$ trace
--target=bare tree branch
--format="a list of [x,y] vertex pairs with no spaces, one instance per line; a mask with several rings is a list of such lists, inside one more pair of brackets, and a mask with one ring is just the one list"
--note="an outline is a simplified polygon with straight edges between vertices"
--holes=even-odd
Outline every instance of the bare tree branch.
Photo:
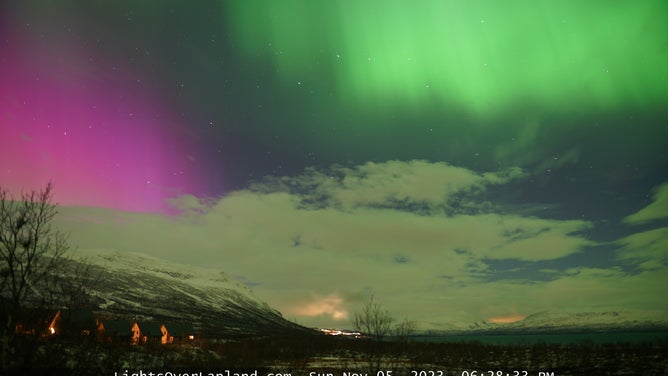
[[390,333],[392,326],[393,318],[389,311],[385,310],[380,303],[376,302],[373,295],[372,295],[359,312],[354,313],[353,318],[353,328],[366,334],[370,335],[375,339],[379,340],[386,336]]
[[4,321],[2,331],[2,368],[6,369],[10,361],[10,351],[14,335],[16,322],[24,307],[44,305],[44,298],[42,293],[48,284],[50,274],[62,263],[69,248],[67,235],[53,228],[51,223],[58,211],[53,203],[53,184],[49,182],[43,190],[25,193],[17,200],[10,196],[7,190],[0,187],[0,308]]

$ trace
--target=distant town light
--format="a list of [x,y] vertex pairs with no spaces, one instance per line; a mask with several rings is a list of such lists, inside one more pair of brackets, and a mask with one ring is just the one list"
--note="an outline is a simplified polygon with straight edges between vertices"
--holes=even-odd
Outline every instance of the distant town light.
[[323,328],[324,329],[320,329],[320,331],[327,335],[338,336],[342,335],[343,336],[354,336],[355,338],[359,338],[361,337],[361,333],[357,332],[352,332],[333,329],[329,329]]

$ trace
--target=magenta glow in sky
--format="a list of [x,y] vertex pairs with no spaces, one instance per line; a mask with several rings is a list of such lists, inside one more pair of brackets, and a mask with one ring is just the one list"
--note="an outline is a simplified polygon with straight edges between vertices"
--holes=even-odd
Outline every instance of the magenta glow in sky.
[[42,50],[23,43],[19,49],[15,40],[8,43],[12,51],[5,50],[0,61],[0,184],[16,194],[22,190],[38,189],[51,180],[56,186],[55,198],[59,204],[97,206],[134,211],[164,211],[167,207],[164,199],[187,193],[195,193],[202,188],[196,169],[196,159],[187,149],[187,145],[172,132],[169,125],[178,120],[160,100],[159,96],[144,89],[140,80],[131,80],[130,73],[119,66],[103,70],[100,65],[109,63],[86,59],[80,51],[64,48],[57,52],[57,60],[52,56],[45,60]]

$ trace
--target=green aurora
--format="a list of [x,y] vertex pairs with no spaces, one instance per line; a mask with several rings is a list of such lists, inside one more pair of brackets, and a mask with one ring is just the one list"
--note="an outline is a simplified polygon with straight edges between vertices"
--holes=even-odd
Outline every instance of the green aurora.
[[622,106],[645,108],[665,104],[668,93],[666,55],[668,51],[663,35],[668,35],[668,23],[658,20],[668,13],[668,3],[663,1],[623,2],[536,1],[529,5],[524,1],[420,1],[407,5],[406,1],[243,1],[227,3],[224,9],[235,38],[250,56],[273,63],[276,73],[284,83],[315,86],[329,83],[337,99],[351,106],[362,106],[370,111],[381,111],[391,106],[403,106],[419,111],[436,105],[446,111],[459,111],[484,120],[508,112],[519,106],[536,108],[547,113],[566,113],[584,105],[594,111],[609,110]]

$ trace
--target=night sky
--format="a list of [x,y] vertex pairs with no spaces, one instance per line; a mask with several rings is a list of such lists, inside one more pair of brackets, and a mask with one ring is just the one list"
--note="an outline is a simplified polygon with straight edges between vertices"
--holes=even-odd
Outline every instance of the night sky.
[[397,317],[416,320],[421,329],[443,329],[476,321],[507,322],[538,312],[624,312],[624,317],[662,319],[668,317],[668,138],[668,3],[664,1],[385,1],[57,1],[0,1],[0,186],[14,192],[39,188],[53,180],[60,209],[58,225],[71,233],[72,247],[83,256],[102,249],[145,253],[171,261],[221,270],[252,288],[256,295],[291,319],[308,326],[349,327],[350,316],[371,293]]

